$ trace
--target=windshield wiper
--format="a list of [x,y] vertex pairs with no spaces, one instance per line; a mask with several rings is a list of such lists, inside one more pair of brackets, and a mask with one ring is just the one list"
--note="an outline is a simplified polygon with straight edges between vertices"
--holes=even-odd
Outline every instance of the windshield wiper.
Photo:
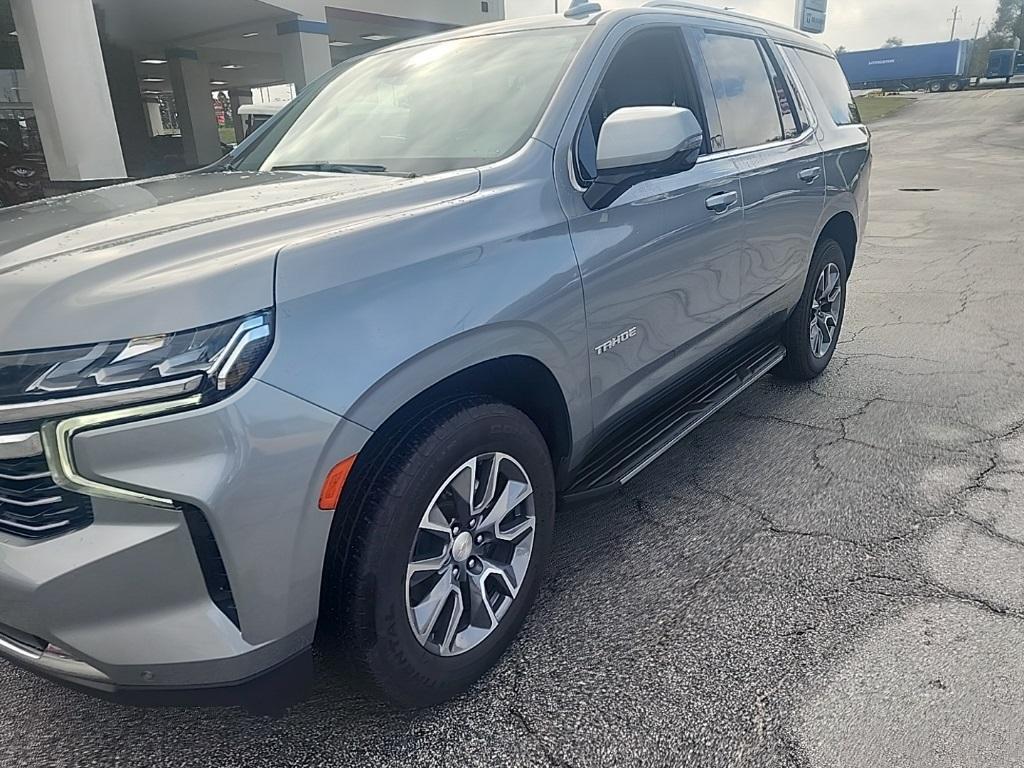
[[[316,163],[291,164],[275,166],[270,170],[275,171],[304,171],[361,174],[389,174],[388,169],[383,165],[360,164],[349,164],[320,162]],[[390,173],[390,175],[412,177],[416,174],[406,173]]]

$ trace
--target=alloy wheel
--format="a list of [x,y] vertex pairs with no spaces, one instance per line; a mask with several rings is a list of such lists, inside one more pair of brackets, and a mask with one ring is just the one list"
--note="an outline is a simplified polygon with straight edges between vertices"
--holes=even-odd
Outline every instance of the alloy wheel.
[[809,335],[812,354],[819,359],[825,357],[834,344],[838,333],[840,316],[842,305],[842,280],[839,268],[835,263],[826,264],[816,284],[812,301]]
[[489,637],[509,610],[523,584],[532,557],[536,523],[532,484],[523,467],[512,457],[501,452],[475,456],[453,472],[435,495],[421,518],[407,566],[406,601],[409,624],[418,642],[434,655],[453,656],[467,652]]

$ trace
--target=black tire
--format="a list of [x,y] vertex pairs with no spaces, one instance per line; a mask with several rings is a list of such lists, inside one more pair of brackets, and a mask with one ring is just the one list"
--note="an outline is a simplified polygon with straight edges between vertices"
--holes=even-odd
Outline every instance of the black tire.
[[[811,380],[821,375],[828,366],[834,354],[844,319],[847,291],[848,268],[843,249],[835,240],[823,238],[816,246],[800,300],[785,326],[782,340],[788,355],[775,371],[780,376],[795,380]],[[830,263],[838,267],[842,289],[839,302],[838,319],[833,338],[826,353],[819,358],[812,350],[809,330],[812,317],[814,298],[819,279]]]
[[[325,609],[336,616],[332,633],[349,683],[368,694],[386,699],[400,708],[420,708],[443,702],[465,691],[497,662],[519,631],[537,594],[551,546],[556,498],[552,461],[546,442],[534,423],[516,408],[489,399],[475,398],[446,403],[419,417],[378,456],[377,466],[363,475],[356,499],[346,493],[341,502],[358,505],[350,535],[332,535],[326,573],[335,583],[325,585]],[[407,615],[406,570],[423,513],[452,472],[475,456],[493,452],[509,454],[524,468],[533,486],[535,529],[532,556],[520,589],[494,631],[475,647],[458,655],[442,657],[426,649],[415,637]]]

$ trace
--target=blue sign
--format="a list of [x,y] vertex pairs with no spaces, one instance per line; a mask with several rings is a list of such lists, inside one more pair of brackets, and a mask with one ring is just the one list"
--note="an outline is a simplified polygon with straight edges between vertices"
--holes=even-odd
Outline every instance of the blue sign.
[[806,32],[818,34],[824,32],[826,23],[826,12],[827,0],[797,0],[797,10],[796,21],[799,29]]

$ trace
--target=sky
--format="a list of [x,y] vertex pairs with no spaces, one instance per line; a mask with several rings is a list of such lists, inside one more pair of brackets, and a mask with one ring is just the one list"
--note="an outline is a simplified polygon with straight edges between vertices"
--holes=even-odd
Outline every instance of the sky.
[[[841,46],[854,50],[881,47],[889,37],[901,37],[906,44],[924,43],[950,39],[954,4],[959,6],[960,20],[957,25],[957,37],[973,38],[978,19],[982,18],[981,33],[985,32],[995,16],[997,0],[830,0],[826,30],[819,38],[834,48]],[[794,23],[795,0],[723,0],[719,3],[693,0],[714,7],[728,6],[742,12],[788,24]],[[506,13],[509,18],[554,12],[555,0],[506,0]],[[605,8],[637,3],[618,0],[605,0],[602,4]],[[558,0],[561,10],[568,6],[570,0]]]

